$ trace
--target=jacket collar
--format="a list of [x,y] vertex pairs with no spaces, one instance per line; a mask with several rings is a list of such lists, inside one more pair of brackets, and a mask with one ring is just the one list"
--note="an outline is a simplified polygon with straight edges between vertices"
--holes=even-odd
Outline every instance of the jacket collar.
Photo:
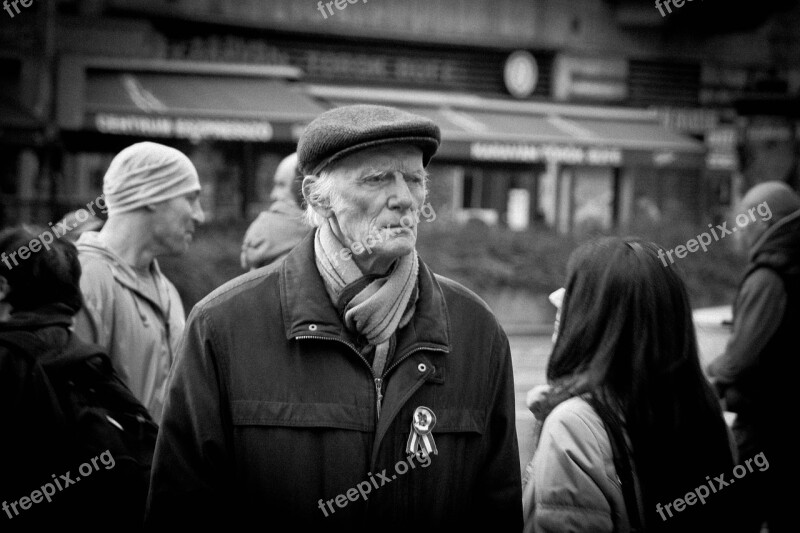
[[[104,258],[109,265],[114,278],[119,284],[135,293],[140,297],[147,301],[165,317],[169,317],[169,309],[164,309],[159,301],[154,300],[142,285],[133,268],[124,261],[105,245],[100,239],[99,232],[83,232],[79,238],[76,244],[80,253]],[[159,286],[159,291],[164,290],[165,296],[169,296],[169,290],[166,286],[165,278],[160,269],[157,259],[153,258],[150,268],[156,282]]]
[[[305,336],[334,336],[355,345],[362,344],[356,333],[347,330],[329,298],[322,279],[317,269],[314,254],[314,232],[312,231],[296,246],[279,267],[279,282],[282,313],[287,339]],[[445,300],[441,289],[433,274],[420,259],[419,274],[419,297],[414,315],[410,323],[397,334],[397,351],[401,352],[412,347],[429,347],[450,350],[450,323]]]
[[49,304],[38,309],[30,311],[21,311],[11,314],[7,322],[0,322],[0,332],[24,329],[31,330],[54,326],[61,326],[67,328],[71,328],[73,321],[73,316],[76,311],[65,304],[59,303]]

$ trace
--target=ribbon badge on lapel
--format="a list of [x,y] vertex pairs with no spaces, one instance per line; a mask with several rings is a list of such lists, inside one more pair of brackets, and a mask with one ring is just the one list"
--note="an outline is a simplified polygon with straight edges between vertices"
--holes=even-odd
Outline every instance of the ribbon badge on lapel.
[[438,451],[431,432],[436,423],[436,417],[432,410],[424,406],[420,406],[415,409],[411,424],[411,429],[406,449],[406,454],[422,454],[422,457],[429,457],[431,454],[438,455]]

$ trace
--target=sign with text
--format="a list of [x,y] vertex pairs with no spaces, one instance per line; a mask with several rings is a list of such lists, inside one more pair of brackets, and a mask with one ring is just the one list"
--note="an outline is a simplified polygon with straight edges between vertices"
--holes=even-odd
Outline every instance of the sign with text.
[[622,152],[619,148],[599,147],[583,147],[570,145],[490,142],[475,142],[470,145],[470,154],[473,159],[483,161],[528,162],[532,163],[545,161],[573,165],[608,166],[619,166],[622,162]]
[[272,140],[273,136],[273,129],[271,123],[264,121],[240,120],[226,120],[195,118],[178,118],[161,116],[106,114],[96,114],[93,121],[94,128],[101,133],[136,136],[185,138],[195,140],[257,141],[264,142]]
[[628,63],[625,59],[591,58],[573,57],[560,54],[556,59],[553,66],[553,95],[555,99],[560,100],[625,101],[628,97]]

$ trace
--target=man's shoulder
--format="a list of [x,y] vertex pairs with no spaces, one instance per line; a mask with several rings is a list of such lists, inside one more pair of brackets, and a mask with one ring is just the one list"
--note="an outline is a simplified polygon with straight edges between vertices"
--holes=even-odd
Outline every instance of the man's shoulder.
[[460,283],[444,276],[433,273],[434,277],[441,288],[446,301],[449,303],[456,303],[459,309],[463,308],[466,312],[477,312],[487,313],[493,317],[494,313],[485,301],[473,291]]
[[99,287],[105,285],[110,285],[115,283],[113,269],[115,263],[102,255],[90,252],[83,252],[79,250],[78,258],[81,265],[81,287],[85,290],[89,290],[94,287]]
[[209,315],[221,313],[227,314],[233,309],[246,309],[250,312],[257,312],[253,305],[258,305],[265,308],[267,302],[263,297],[264,291],[277,290],[281,261],[243,274],[225,283],[214,290],[196,304],[194,310]]

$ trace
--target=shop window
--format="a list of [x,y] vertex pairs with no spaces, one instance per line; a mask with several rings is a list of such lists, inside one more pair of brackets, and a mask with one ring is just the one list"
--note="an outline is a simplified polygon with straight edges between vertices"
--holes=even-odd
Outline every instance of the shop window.
[[574,171],[574,211],[573,228],[579,232],[606,231],[612,228],[613,222],[613,210],[614,194],[613,169],[605,167],[576,167]]

